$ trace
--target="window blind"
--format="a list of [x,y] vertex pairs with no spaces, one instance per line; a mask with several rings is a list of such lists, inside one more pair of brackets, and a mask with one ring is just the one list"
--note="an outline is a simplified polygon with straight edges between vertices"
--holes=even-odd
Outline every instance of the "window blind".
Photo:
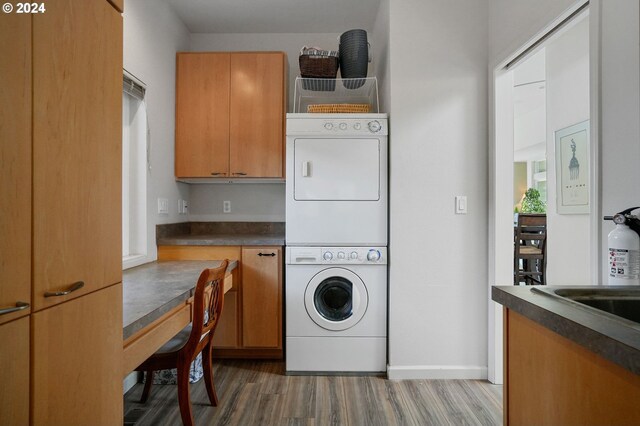
[[140,100],[144,100],[146,89],[146,85],[124,69],[123,78],[123,91],[128,94]]

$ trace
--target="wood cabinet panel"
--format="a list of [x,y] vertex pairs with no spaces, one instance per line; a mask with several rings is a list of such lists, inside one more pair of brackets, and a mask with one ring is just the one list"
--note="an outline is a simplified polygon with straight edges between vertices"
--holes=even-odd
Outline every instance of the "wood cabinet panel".
[[[0,246],[0,309],[14,307],[17,301],[31,303],[31,97],[31,20],[29,16],[12,13],[3,15],[0,27],[0,40],[5,40],[0,49],[0,74],[2,78],[0,89]],[[0,324],[29,314],[30,310],[26,309],[18,312],[0,315]]]
[[225,294],[222,314],[219,322],[216,328],[213,341],[216,348],[236,348],[239,346],[238,337],[238,304],[238,291],[230,291]]
[[505,334],[506,338],[505,353],[505,425],[579,425],[594,424],[640,425],[640,377],[538,324],[510,310],[505,310]]
[[285,112],[284,83],[285,55],[281,53],[236,53],[231,56],[230,137],[230,168],[231,176],[263,177],[283,177],[283,164],[284,142],[283,117]]
[[177,53],[176,93],[176,127],[175,172],[177,177],[198,177],[229,176],[229,77],[230,57],[229,53]]
[[282,335],[282,290],[281,267],[281,247],[243,248],[242,253],[242,325],[243,335],[242,342],[244,347],[267,347],[274,348],[281,347]]
[[158,246],[158,260],[224,260],[222,259],[236,260],[240,261],[241,257],[241,246]]
[[[47,7],[47,13],[33,16],[33,259],[33,302],[35,311],[119,282],[122,276],[121,207],[122,120],[121,116],[122,68],[122,16],[105,0],[59,0]],[[84,288],[65,297],[43,298],[45,292],[66,290],[75,281],[84,281]]]
[[29,369],[30,365],[29,342],[29,318],[25,317],[6,324],[0,325],[0,364],[2,368],[2,384],[0,388],[0,425],[9,425],[20,426],[29,424]]
[[113,425],[122,423],[122,384],[121,377],[123,352],[122,311],[114,307],[122,307],[122,284],[117,284],[73,300],[32,314],[32,399],[35,403],[32,408],[32,424],[87,425]]

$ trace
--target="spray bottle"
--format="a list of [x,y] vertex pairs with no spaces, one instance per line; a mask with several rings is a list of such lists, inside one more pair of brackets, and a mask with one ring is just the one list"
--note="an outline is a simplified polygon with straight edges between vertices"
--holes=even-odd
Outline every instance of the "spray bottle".
[[613,220],[616,225],[615,229],[608,234],[608,257],[609,261],[608,266],[608,285],[612,286],[621,285],[640,285],[640,221],[637,216],[631,214],[632,211],[640,207],[633,207],[620,212],[613,216],[605,216],[604,220]]

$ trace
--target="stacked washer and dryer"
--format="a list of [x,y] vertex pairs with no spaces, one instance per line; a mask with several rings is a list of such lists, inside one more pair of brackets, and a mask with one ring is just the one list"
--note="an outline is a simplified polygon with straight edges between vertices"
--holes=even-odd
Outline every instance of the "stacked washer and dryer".
[[287,166],[286,197],[286,370],[289,374],[354,372],[371,373],[386,371],[387,357],[387,170],[387,114],[288,114],[286,150]]

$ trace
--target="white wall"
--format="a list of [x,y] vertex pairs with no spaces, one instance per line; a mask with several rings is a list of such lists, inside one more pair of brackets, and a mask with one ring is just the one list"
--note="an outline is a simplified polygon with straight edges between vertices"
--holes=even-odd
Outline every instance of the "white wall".
[[[127,2],[124,15],[124,68],[147,84],[146,100],[151,139],[151,168],[147,177],[147,259],[142,259],[140,264],[157,259],[157,251],[155,239],[155,225],[161,223],[172,223],[186,220],[186,215],[177,215],[177,202],[178,198],[189,199],[189,186],[175,182],[174,173],[175,78],[175,51],[189,49],[189,34],[186,28],[166,3],[152,0],[137,0]],[[157,197],[168,198],[170,215],[157,215]]]
[[[555,132],[559,130],[589,119],[590,115],[589,56],[589,16],[577,23],[548,42],[546,48],[547,112],[546,118],[547,128],[547,223],[548,231],[546,280],[548,285],[589,285],[591,280],[590,273],[590,215],[557,214],[556,184]],[[583,174],[587,164],[581,166]]]
[[[599,216],[616,213],[626,208],[640,205],[640,115],[640,97],[639,4],[638,0],[599,0],[601,19],[601,104],[601,209]],[[602,222],[600,262],[602,269],[602,283],[607,283],[607,234],[614,228],[611,222]]]
[[[271,184],[230,184],[196,185],[191,186],[191,199],[189,207],[189,221],[218,221],[285,222],[285,185],[278,183]],[[231,201],[231,213],[223,213],[223,201]]]
[[[389,377],[393,379],[426,377],[467,378],[486,377],[487,355],[487,257],[486,253],[487,193],[487,1],[441,0],[395,0],[390,3],[390,84],[393,127],[390,142],[390,238]],[[467,195],[469,214],[454,215],[454,195]]]
[[369,37],[373,52],[372,63],[370,69],[371,76],[376,76],[378,80],[379,98],[379,112],[389,112],[390,100],[390,86],[389,81],[390,73],[389,48],[390,0],[381,0],[375,22],[371,32],[369,33]]

